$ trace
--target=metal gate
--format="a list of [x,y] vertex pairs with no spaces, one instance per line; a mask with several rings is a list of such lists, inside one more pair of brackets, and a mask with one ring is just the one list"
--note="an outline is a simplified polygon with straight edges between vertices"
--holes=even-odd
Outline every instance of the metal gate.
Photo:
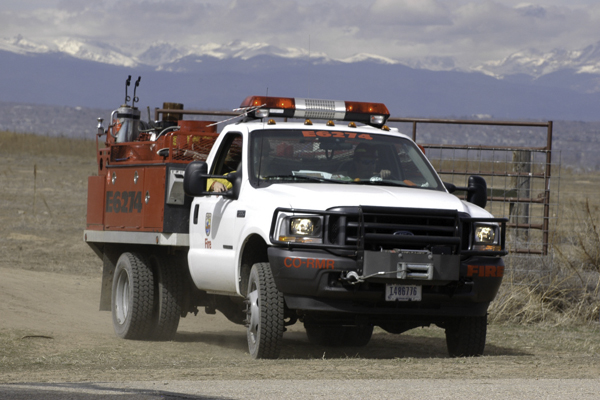
[[[412,124],[412,138],[426,149],[426,155],[443,179],[458,186],[467,186],[466,182],[470,175],[480,175],[486,179],[488,186],[488,204],[486,208],[497,217],[509,217],[507,240],[508,250],[513,253],[548,255],[550,234],[551,206],[552,138],[553,122],[528,122],[389,118],[389,124]],[[416,128],[421,125],[454,126],[451,140],[439,129],[430,129],[425,136]],[[494,144],[474,144],[478,140],[488,142],[498,142]],[[511,131],[518,136],[511,139]]]

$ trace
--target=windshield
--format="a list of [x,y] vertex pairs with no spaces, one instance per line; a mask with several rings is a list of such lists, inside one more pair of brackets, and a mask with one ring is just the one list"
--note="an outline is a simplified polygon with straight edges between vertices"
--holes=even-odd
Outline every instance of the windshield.
[[413,187],[443,190],[443,186],[418,147],[411,141],[403,137],[344,131],[288,130],[264,130],[253,132],[251,138],[251,178],[255,186],[263,186],[275,183],[306,182],[330,182],[344,184],[366,184]]

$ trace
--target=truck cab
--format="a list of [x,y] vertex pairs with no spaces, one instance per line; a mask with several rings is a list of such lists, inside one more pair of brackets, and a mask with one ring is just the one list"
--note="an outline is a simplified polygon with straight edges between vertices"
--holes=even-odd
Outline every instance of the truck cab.
[[[303,322],[311,341],[322,344],[333,339],[355,345],[367,342],[374,325],[395,333],[434,322],[453,332],[452,323],[475,324],[478,330],[485,330],[485,317],[489,303],[495,296],[502,278],[504,267],[500,256],[504,255],[503,220],[494,218],[481,207],[450,194],[421,150],[409,137],[385,126],[359,125],[341,118],[318,124],[306,118],[304,122],[277,122],[265,113],[263,118],[225,127],[206,163],[193,161],[187,168],[184,189],[193,198],[188,263],[195,286],[208,292],[258,300],[248,304],[246,322],[249,326],[250,349],[260,353],[260,326],[253,327],[253,315],[271,311],[261,309],[261,286],[252,293],[249,283],[253,269],[259,269],[283,300],[274,312],[285,316],[276,332],[283,331],[284,323]],[[290,109],[274,108],[279,104],[302,103],[295,99],[253,98],[249,103],[272,104],[269,113],[277,115]],[[485,184],[480,177],[472,177],[472,186],[466,189],[470,199],[485,199]],[[214,179],[225,179],[228,191],[217,193],[209,190]],[[458,352],[472,354],[483,350],[464,349],[461,343]],[[345,107],[381,107],[362,103]],[[373,113],[353,118],[371,120]]]

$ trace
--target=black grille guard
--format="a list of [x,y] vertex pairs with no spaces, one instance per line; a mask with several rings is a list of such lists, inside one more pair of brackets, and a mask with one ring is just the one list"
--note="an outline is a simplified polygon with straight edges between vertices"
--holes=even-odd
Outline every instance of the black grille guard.
[[[325,211],[288,208],[278,208],[274,211],[269,237],[272,244],[278,247],[352,251],[358,254],[364,253],[366,247],[377,246],[384,246],[396,248],[413,248],[417,246],[446,246],[452,248],[452,253],[467,256],[479,255],[492,256],[502,256],[508,253],[505,249],[505,232],[506,218],[472,218],[467,214],[455,210],[365,206],[356,207],[337,207]],[[315,215],[324,216],[324,228],[323,243],[301,243],[282,241],[275,237],[275,231],[280,213],[295,215]],[[464,227],[468,227],[468,235],[474,222],[498,223],[501,227],[500,251],[477,251],[468,249],[469,244],[465,237]],[[344,232],[341,237],[330,237],[333,222]]]

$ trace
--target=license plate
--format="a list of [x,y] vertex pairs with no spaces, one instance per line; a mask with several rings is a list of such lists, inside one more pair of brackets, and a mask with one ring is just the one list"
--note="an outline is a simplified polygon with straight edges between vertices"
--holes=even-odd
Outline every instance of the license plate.
[[386,284],[386,290],[385,297],[386,301],[421,301],[422,295],[422,286],[412,285]]

